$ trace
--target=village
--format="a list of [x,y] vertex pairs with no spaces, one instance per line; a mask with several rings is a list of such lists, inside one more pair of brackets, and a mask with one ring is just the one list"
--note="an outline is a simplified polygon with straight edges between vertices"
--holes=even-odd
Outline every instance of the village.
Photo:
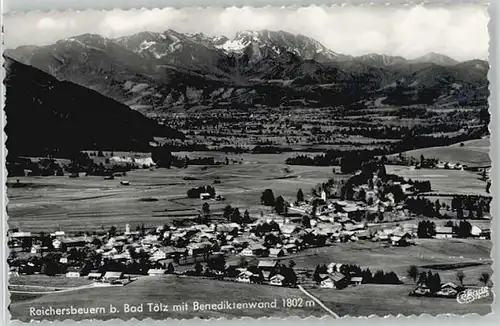
[[[406,275],[398,275],[392,271],[377,270],[373,275],[368,266],[360,266],[332,259],[331,263],[298,268],[294,259],[308,254],[315,248],[329,247],[347,243],[362,242],[377,243],[384,247],[405,247],[416,246],[415,239],[425,238],[443,241],[455,238],[490,239],[490,230],[463,220],[456,224],[450,221],[443,226],[437,226],[430,220],[412,212],[407,200],[430,187],[424,182],[415,182],[387,174],[383,165],[371,162],[346,181],[336,182],[330,180],[320,185],[306,198],[302,190],[298,190],[295,200],[288,202],[281,196],[276,197],[271,189],[263,190],[260,204],[270,208],[258,216],[252,216],[246,211],[242,215],[238,209],[227,205],[221,218],[211,215],[209,202],[225,200],[210,186],[187,190],[187,195],[199,197],[202,208],[199,218],[152,227],[138,226],[134,229],[127,223],[121,230],[114,226],[107,230],[102,229],[78,234],[69,234],[62,230],[37,234],[12,229],[8,235],[11,253],[9,258],[10,276],[42,274],[50,276],[64,275],[68,278],[86,278],[94,281],[95,286],[123,286],[142,276],[174,275],[211,278],[224,281],[291,287],[300,286],[329,289],[337,289],[369,283],[382,284],[401,284]],[[408,276],[419,280],[412,295],[455,297],[461,288],[453,283],[435,284],[435,276],[424,272],[419,276],[408,272]]]

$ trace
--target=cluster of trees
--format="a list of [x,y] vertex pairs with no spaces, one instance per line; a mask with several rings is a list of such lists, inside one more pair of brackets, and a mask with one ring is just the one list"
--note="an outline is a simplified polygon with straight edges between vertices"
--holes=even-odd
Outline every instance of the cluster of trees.
[[[480,128],[471,128],[466,131],[455,136],[443,135],[418,135],[410,132],[401,137],[397,137],[399,141],[389,144],[382,144],[376,148],[370,149],[338,150],[329,150],[324,154],[319,154],[314,156],[300,155],[286,159],[285,163],[291,165],[331,166],[340,164],[342,173],[353,173],[360,169],[361,164],[377,157],[382,157],[386,155],[405,152],[405,151],[423,148],[441,146],[446,146],[468,140],[479,138],[488,132],[487,128],[482,127]],[[434,167],[435,159],[416,161],[420,167]]]
[[275,212],[278,214],[282,215],[286,215],[287,213],[288,204],[284,199],[282,196],[278,196],[276,199],[273,192],[271,189],[267,189],[262,192],[260,200],[262,205],[274,207]]
[[280,232],[280,228],[278,224],[274,221],[270,221],[268,224],[268,222],[260,223],[253,227],[251,231],[251,232],[260,237],[268,233],[273,232]]
[[417,236],[420,238],[431,238],[435,236],[436,234],[436,226],[434,222],[427,220],[423,220],[425,221],[421,221],[418,223],[417,232]]
[[441,289],[441,278],[438,272],[434,273],[430,271],[424,272],[426,271],[419,272],[418,267],[411,265],[407,272],[408,277],[412,279],[419,285],[425,285],[429,289],[431,293],[435,293]]
[[[460,195],[452,197],[451,205],[451,209],[456,212],[458,218],[474,218],[476,217],[481,218],[484,214],[490,212],[491,197],[478,196],[468,195]],[[466,216],[465,211],[468,211]]]
[[252,222],[252,218],[251,218],[248,210],[244,210],[243,216],[240,212],[239,208],[233,207],[230,205],[226,205],[223,211],[223,217],[227,220],[231,222],[239,223],[239,224],[243,223],[243,224]]
[[416,196],[418,197],[408,197],[405,201],[405,206],[410,212],[428,217],[440,217],[440,210],[442,206],[439,201],[434,202],[424,197]]
[[[345,264],[340,267],[339,272],[348,278],[357,277],[362,277],[363,279],[362,283],[371,284],[402,284],[402,282],[397,275],[393,272],[384,272],[383,270],[379,270],[374,273],[373,274],[369,268],[363,269],[359,266],[354,264]],[[326,265],[317,265],[313,274],[313,281],[319,284],[321,280],[320,274],[327,274],[328,270]]]
[[28,175],[31,176],[63,176],[64,172],[63,167],[59,164],[52,158],[44,158],[34,162],[27,158],[18,158],[7,161],[6,163],[8,175],[9,177],[18,176],[25,176],[25,170],[29,170]]
[[463,220],[461,220],[458,224],[451,221],[447,221],[445,224],[446,227],[452,227],[452,232],[459,238],[467,238],[471,236],[472,225],[467,221]]
[[194,188],[187,190],[187,197],[190,198],[200,198],[200,194],[205,193],[211,194],[210,195],[211,197],[215,197],[216,193],[215,189],[213,186],[207,185],[209,186],[202,186]]

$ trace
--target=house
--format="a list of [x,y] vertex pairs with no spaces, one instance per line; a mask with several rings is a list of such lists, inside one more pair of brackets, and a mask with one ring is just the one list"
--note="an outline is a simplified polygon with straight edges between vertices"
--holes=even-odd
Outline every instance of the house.
[[243,249],[240,253],[240,255],[245,256],[253,256],[253,252],[252,249],[248,248]]
[[293,243],[290,243],[285,245],[284,244],[283,249],[288,253],[296,253],[297,251],[297,245]]
[[275,258],[284,256],[285,254],[284,250],[279,248],[271,248],[269,251],[269,257],[271,258]]
[[94,280],[98,280],[102,277],[102,273],[101,273],[96,270],[91,270],[88,275],[87,274],[88,279]]
[[80,267],[73,266],[68,268],[66,273],[66,277],[71,277],[75,278],[76,277],[80,277],[81,275],[82,268]]
[[265,280],[269,280],[271,273],[270,271],[262,271],[262,275],[264,279]]
[[452,238],[453,236],[453,232],[452,227],[436,227],[436,233],[435,237],[440,239],[447,238]]
[[473,225],[470,232],[472,236],[477,237],[479,237],[482,233],[483,232],[481,228],[480,229],[477,225]]
[[298,225],[294,224],[285,224],[280,227],[280,230],[285,237],[290,237],[296,234],[300,231],[300,227]]
[[365,240],[369,238],[370,236],[370,232],[367,230],[360,230],[362,231],[358,231],[357,230],[356,235],[359,240]]
[[107,271],[102,278],[103,281],[111,283],[114,281],[121,279],[123,277],[123,273],[121,272],[119,272]]
[[392,237],[391,235],[391,243],[393,246],[404,247],[411,245],[410,244],[407,238],[397,236],[393,235]]
[[153,259],[156,260],[162,260],[167,258],[167,254],[168,254],[167,250],[163,248],[160,248],[154,252],[153,255]]
[[59,239],[55,238],[57,239],[55,239],[52,241],[52,245],[54,249],[59,249],[62,243]]
[[436,292],[437,295],[447,297],[456,297],[458,293],[457,285],[453,284],[455,283],[448,282],[448,283],[443,284],[438,292]]
[[41,246],[39,245],[36,245],[32,246],[32,247],[30,251],[32,254],[36,254],[41,252]]
[[350,282],[350,283],[354,285],[358,285],[362,284],[363,278],[364,277],[351,277]]
[[270,278],[269,284],[271,285],[278,286],[283,286],[283,282],[285,278],[284,276],[280,274],[276,274]]
[[253,277],[253,273],[249,271],[245,271],[241,273],[240,273],[237,278],[237,281],[243,283],[250,283],[250,279],[252,275]]
[[166,274],[166,270],[164,269],[149,269],[148,271],[148,275],[151,276],[155,276],[162,275]]
[[276,268],[278,264],[278,262],[277,261],[265,260],[261,260],[258,264],[258,268],[259,268],[263,271],[274,271]]
[[200,199],[205,200],[207,200],[211,198],[212,196],[208,193],[200,193]]
[[327,267],[327,271],[330,275],[331,274],[335,272],[340,272],[340,270],[343,265],[344,264],[336,263],[330,263]]
[[248,248],[252,251],[252,255],[259,256],[264,256],[268,255],[269,251],[268,250],[266,247],[258,243],[254,243],[256,244],[253,244]]
[[233,245],[224,245],[220,247],[220,250],[221,252],[230,253],[234,252],[235,248]]
[[349,280],[342,274],[338,272],[334,272],[331,274],[320,274],[320,287],[323,288],[335,288],[340,289],[345,288],[348,284]]

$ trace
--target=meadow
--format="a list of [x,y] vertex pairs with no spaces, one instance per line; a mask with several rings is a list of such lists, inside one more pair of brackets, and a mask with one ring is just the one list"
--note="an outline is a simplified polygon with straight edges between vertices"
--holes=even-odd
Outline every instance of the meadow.
[[387,173],[396,174],[407,179],[418,180],[423,181],[427,180],[431,182],[432,189],[431,193],[438,194],[444,194],[448,195],[452,194],[473,195],[477,195],[488,196],[486,189],[486,182],[480,179],[480,176],[476,173],[468,171],[456,170],[434,169],[415,169],[411,167],[401,166],[387,165],[386,168]]
[[482,167],[491,165],[491,159],[489,154],[491,142],[489,137],[479,139],[471,140],[460,143],[447,146],[432,147],[414,150],[405,152],[406,156],[420,159],[421,154],[422,155],[427,158],[435,158],[441,161],[446,161],[455,163],[458,162],[470,166],[478,166]]
[[[492,244],[490,240],[457,239],[414,239],[415,245],[407,247],[394,247],[381,242],[363,241],[336,244],[329,246],[305,250],[295,255],[282,258],[285,263],[292,259],[296,264],[296,268],[313,272],[316,265],[321,264],[327,265],[331,263],[354,264],[364,269],[369,268],[374,274],[377,270],[394,271],[405,284],[412,284],[413,280],[408,279],[406,275],[409,267],[413,264],[422,271],[429,271],[438,272],[444,282],[457,282],[455,275],[457,270],[462,270],[466,276],[464,280],[464,285],[477,286],[481,285],[478,279],[482,272],[492,273],[492,260],[490,255]],[[441,264],[450,264],[445,268],[441,268]]]
[[[174,318],[237,318],[244,316],[257,318],[270,316],[279,317],[297,316],[302,318],[310,316],[322,316],[326,314],[322,308],[316,305],[311,307],[283,308],[281,299],[294,298],[308,299],[300,290],[291,288],[284,288],[262,285],[236,283],[197,278],[169,276],[160,276],[158,277],[142,277],[126,286],[122,287],[84,289],[65,293],[49,294],[30,300],[12,302],[9,308],[13,319],[25,320],[36,319],[61,320],[61,316],[44,317],[30,316],[29,310],[31,307],[38,308],[51,306],[55,309],[68,307],[72,305],[76,307],[107,307],[111,304],[119,308],[120,312],[114,314],[107,312],[94,317],[103,320],[118,318],[128,319],[133,317],[141,320],[147,318],[157,319]],[[225,300],[238,303],[255,302],[269,302],[277,299],[277,308],[210,311],[193,311],[192,306],[193,302],[206,303],[219,303]],[[124,304],[136,305],[149,303],[162,303],[171,307],[170,312],[150,312],[145,308],[143,313],[125,313],[122,308]],[[172,305],[184,303],[188,303],[190,308],[186,311],[172,311]],[[82,320],[93,317],[82,315],[72,315],[62,319]]]
[[[281,195],[290,199],[294,198],[300,187],[307,195],[313,186],[326,180],[332,176],[332,167],[287,166],[279,163],[258,163],[247,160],[240,164],[208,166],[190,166],[185,169],[144,169],[129,171],[126,176],[106,181],[103,177],[82,175],[78,178],[52,176],[46,177],[23,177],[9,178],[7,191],[9,200],[7,207],[10,228],[19,228],[26,231],[51,231],[59,229],[66,231],[90,231],[100,229],[108,229],[111,225],[123,230],[127,222],[134,228],[142,224],[149,226],[161,225],[177,217],[195,217],[205,201],[187,198],[186,191],[193,187],[211,185],[227,200],[223,201],[208,200],[212,212],[220,212],[226,204],[241,208],[241,212],[246,209],[256,216],[270,209],[260,205],[260,196],[263,190],[269,188],[273,190],[276,196]],[[130,185],[126,186],[120,184],[121,179],[129,181]],[[147,201],[152,198],[158,201]],[[18,181],[19,185],[12,187]]]
[[385,316],[397,316],[401,314],[405,316],[427,314],[434,316],[444,314],[451,314],[464,315],[472,313],[477,313],[481,315],[485,315],[491,313],[492,295],[486,298],[480,299],[468,304],[459,304],[456,299],[444,298],[432,298],[412,297],[408,295],[414,287],[410,285],[385,285],[363,284],[358,286],[352,287],[337,291],[328,289],[314,289],[309,292],[314,295],[324,303],[329,308],[334,311],[340,316],[369,316],[374,315],[382,317]]

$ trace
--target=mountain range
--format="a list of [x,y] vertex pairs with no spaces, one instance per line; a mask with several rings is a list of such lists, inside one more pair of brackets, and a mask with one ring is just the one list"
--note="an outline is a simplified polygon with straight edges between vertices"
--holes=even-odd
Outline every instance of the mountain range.
[[188,109],[194,107],[242,106],[259,104],[276,106],[289,104],[297,100],[316,106],[348,104],[365,99],[385,97],[393,104],[424,104],[458,102],[468,105],[485,102],[488,96],[488,62],[480,60],[458,62],[451,58],[437,53],[431,53],[411,61],[398,56],[371,54],[355,57],[332,51],[313,38],[281,31],[240,31],[231,40],[224,36],[212,37],[202,34],[186,34],[168,30],[162,33],[143,32],[114,39],[105,38],[98,35],[86,34],[64,39],[47,46],[22,46],[12,50],[6,50],[4,55],[46,72],[59,79],[70,81],[95,90],[146,114],[156,115],[171,109]]

